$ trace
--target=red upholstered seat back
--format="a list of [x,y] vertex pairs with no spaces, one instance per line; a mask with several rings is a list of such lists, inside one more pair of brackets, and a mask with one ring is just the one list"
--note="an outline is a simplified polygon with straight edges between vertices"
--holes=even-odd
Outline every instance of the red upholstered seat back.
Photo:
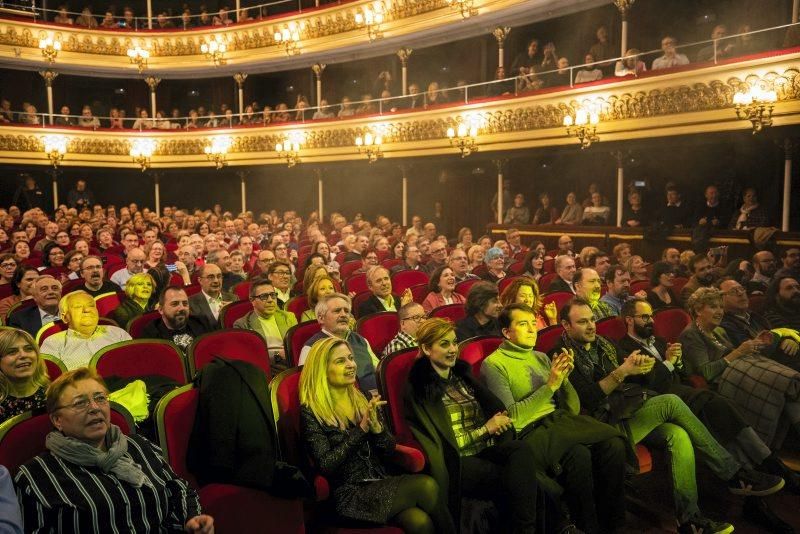
[[212,361],[216,355],[227,359],[247,361],[263,370],[269,381],[270,375],[269,357],[266,344],[262,337],[256,333],[248,330],[234,329],[224,329],[204,334],[194,339],[188,350],[188,359],[192,376],[206,365]]
[[377,371],[378,379],[378,387],[383,399],[387,401],[390,422],[393,432],[399,443],[406,444],[414,441],[413,436],[405,420],[403,412],[403,398],[409,372],[420,350],[416,348],[412,348],[394,353],[382,359],[379,363]]
[[390,269],[403,263],[403,259],[392,258],[390,259],[386,259],[382,260],[381,265],[383,265],[385,268]]
[[538,335],[535,350],[546,353],[549,353],[555,346],[564,330],[560,324],[556,324],[543,329],[538,332]]
[[303,453],[302,440],[300,433],[300,416],[299,383],[301,367],[287,370],[278,375],[270,385],[274,415],[278,432],[279,443],[285,461],[293,465],[300,466],[306,465],[306,459]]
[[398,318],[398,313],[389,311],[369,315],[360,319],[357,324],[356,331],[364,337],[369,343],[373,351],[376,355],[380,354],[384,349],[388,343],[397,333],[399,329]]
[[613,341],[619,341],[625,337],[627,333],[627,329],[625,323],[619,317],[608,317],[596,322],[596,333]]
[[162,398],[157,407],[157,422],[160,442],[169,463],[176,475],[188,481],[193,487],[197,487],[196,479],[188,470],[186,460],[190,437],[194,424],[199,398],[199,391],[190,384],[172,392]]
[[435,317],[448,319],[454,323],[462,319],[466,316],[465,307],[463,303],[454,303],[437,307],[430,312],[429,317]]
[[187,383],[187,377],[185,361],[181,351],[173,344],[167,340],[135,340],[119,342],[109,346],[96,353],[92,359],[90,367],[95,368],[101,376],[139,377],[149,375],[158,375],[166,377],[182,385]]
[[67,280],[62,286],[62,296],[65,295],[82,287],[85,281],[81,278],[74,280]]
[[456,284],[455,291],[460,294],[466,298],[469,292],[473,285],[481,281],[480,279],[469,279],[463,281]]
[[679,296],[682,289],[688,282],[688,278],[684,277],[674,277],[673,282],[672,291],[674,295]]
[[555,302],[556,308],[560,313],[561,308],[570,300],[575,296],[570,292],[562,291],[558,291],[543,296],[542,299],[543,305],[549,304],[551,302]]
[[392,280],[393,292],[396,294],[400,294],[404,292],[406,288],[409,288],[415,285],[422,284],[427,284],[429,279],[427,274],[421,271],[405,270],[407,271],[400,271],[391,276]]
[[284,340],[286,356],[290,360],[289,365],[298,365],[300,354],[304,345],[307,340],[317,333],[321,331],[321,325],[316,321],[307,321],[298,324],[290,328],[287,332]]
[[132,338],[137,339],[142,338],[143,336],[142,332],[146,326],[155,320],[160,320],[161,314],[157,311],[151,311],[130,320],[126,328]]
[[547,291],[550,285],[553,281],[558,275],[554,272],[552,273],[544,274],[538,281],[539,286],[539,290],[543,293]]
[[233,292],[239,300],[249,300],[249,291],[251,283],[250,281],[244,281],[237,284],[233,287]]
[[107,317],[121,304],[121,297],[117,292],[100,295],[94,299],[100,316],[103,317]]
[[340,275],[343,280],[347,280],[352,274],[354,272],[362,267],[362,260],[352,260],[340,265]]
[[357,294],[370,291],[368,287],[365,273],[357,273],[352,275],[345,279],[345,291],[348,293],[355,293]]
[[290,299],[286,305],[286,311],[294,314],[298,322],[300,322],[302,315],[305,311],[309,309],[309,305],[308,298],[304,295],[300,295]]
[[46,339],[51,336],[59,332],[67,330],[67,326],[62,320],[58,320],[42,327],[36,335],[36,340],[40,347]]
[[253,310],[252,302],[248,300],[242,300],[230,303],[224,306],[220,311],[220,323],[223,328],[233,328],[236,321],[248,313]]
[[511,284],[515,280],[521,276],[506,276],[506,277],[500,280],[497,285],[498,285],[498,290],[502,295],[503,290]]
[[5,298],[12,295],[13,293],[13,288],[12,284],[4,284],[0,285],[0,299]]
[[363,303],[367,301],[373,294],[369,291],[362,291],[354,296],[352,299],[352,312],[355,317],[359,317],[359,309]]
[[412,293],[413,301],[419,304],[423,302],[429,292],[427,283],[423,283],[421,284],[414,285],[409,288]]
[[478,378],[480,374],[480,369],[484,359],[497,349],[504,339],[496,336],[482,336],[465,340],[459,344],[459,358],[470,364],[472,368],[473,375]]
[[639,291],[648,291],[651,287],[650,280],[638,280],[631,282],[630,292],[631,296]]
[[53,356],[47,355],[42,355],[45,362],[46,367],[48,375],[51,381],[55,380],[57,378],[66,371],[66,367],[64,363],[59,359]]
[[657,311],[654,315],[654,334],[665,339],[669,343],[675,343],[681,333],[691,322],[691,316],[681,308],[675,308],[668,308]]

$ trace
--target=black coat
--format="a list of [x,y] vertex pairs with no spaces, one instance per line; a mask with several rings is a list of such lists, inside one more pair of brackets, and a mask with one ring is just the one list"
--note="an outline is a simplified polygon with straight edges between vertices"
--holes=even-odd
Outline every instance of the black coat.
[[[404,399],[406,420],[415,438],[422,448],[428,461],[428,471],[438,484],[442,496],[446,496],[452,518],[460,518],[461,484],[461,459],[449,416],[441,399],[444,386],[443,381],[433,368],[428,358],[423,357],[416,360],[409,373]],[[471,387],[484,413],[488,417],[505,410],[504,405],[494,394],[472,376],[470,364],[458,359],[452,372]],[[495,438],[495,443],[501,443],[515,438],[512,429]]]
[[[361,303],[357,311],[357,317],[361,318],[376,313],[386,311],[380,300],[373,294],[365,301]],[[394,303],[396,310],[400,310],[401,305],[399,296],[393,295]]]
[[9,326],[21,329],[27,332],[35,338],[42,325],[40,310],[38,306],[31,306],[13,313],[8,317],[7,326]]
[[547,290],[548,293],[559,292],[565,292],[574,293],[573,289],[560,277],[557,276],[551,283]]
[[497,319],[490,319],[485,325],[480,325],[473,315],[460,320],[456,324],[456,330],[457,340],[460,342],[473,337],[482,336],[500,336],[501,334]]

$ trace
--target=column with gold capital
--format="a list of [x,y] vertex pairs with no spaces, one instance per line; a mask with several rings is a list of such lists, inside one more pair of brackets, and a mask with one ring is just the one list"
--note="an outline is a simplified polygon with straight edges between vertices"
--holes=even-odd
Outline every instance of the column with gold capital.
[[406,96],[408,93],[408,62],[409,58],[413,51],[413,49],[406,47],[402,47],[397,51],[397,55],[401,62],[402,84],[402,96]]
[[326,64],[322,63],[316,63],[311,66],[311,68],[315,76],[316,84],[316,105],[318,108],[321,106],[322,94],[322,83],[321,78],[322,74],[326,67]]
[[157,87],[161,81],[161,79],[153,76],[148,76],[143,79],[150,89],[151,111],[151,117],[154,121],[157,112],[156,91]]
[[238,93],[238,110],[240,121],[244,112],[244,88],[243,90],[244,83],[249,74],[240,72],[234,74],[233,78],[237,85]]
[[501,79],[505,77],[504,66],[504,43],[510,33],[511,29],[510,27],[501,27],[497,26],[492,32],[498,44],[498,68],[496,72],[496,79]]
[[58,74],[57,72],[51,70],[39,71],[39,73],[44,79],[46,86],[47,102],[48,106],[49,124],[53,126],[54,120],[54,113],[53,90],[53,83]]
[[620,13],[622,22],[621,27],[621,51],[620,56],[624,57],[627,51],[628,31],[628,14],[633,5],[636,0],[613,0],[614,5],[616,6]]

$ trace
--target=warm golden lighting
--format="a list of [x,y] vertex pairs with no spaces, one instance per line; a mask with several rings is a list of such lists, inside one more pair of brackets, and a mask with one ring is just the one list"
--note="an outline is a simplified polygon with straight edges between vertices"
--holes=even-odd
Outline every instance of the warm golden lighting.
[[278,45],[283,47],[287,55],[295,55],[300,53],[299,45],[300,41],[300,33],[304,27],[291,20],[288,26],[274,33],[274,40]]
[[150,53],[148,50],[141,48],[138,44],[133,48],[129,48],[127,51],[127,55],[129,58],[131,63],[136,65],[140,74],[146,67],[148,60],[150,57]]
[[277,153],[279,158],[285,159],[288,167],[292,167],[301,162],[299,151],[304,140],[303,134],[300,132],[290,132],[285,138],[283,142],[280,142],[275,145],[275,150]]
[[204,150],[208,160],[214,162],[216,168],[220,169],[226,165],[226,156],[233,143],[232,138],[227,136],[220,136],[216,137],[212,137]]
[[358,152],[366,155],[370,163],[373,163],[378,160],[383,158],[383,154],[381,150],[383,139],[382,135],[373,133],[372,131],[367,131],[361,136],[357,136],[355,142]]
[[363,10],[355,14],[355,22],[357,26],[366,28],[369,39],[372,41],[383,37],[382,27],[381,26],[385,18],[384,12],[385,8],[382,2],[375,2],[372,6],[366,5]]
[[470,124],[459,122],[455,128],[449,127],[446,132],[447,136],[450,140],[451,145],[459,149],[461,153],[462,158],[469,156],[474,152],[478,151],[477,140],[478,130],[478,126],[474,121]]
[[57,135],[47,135],[42,138],[44,146],[44,151],[54,168],[57,168],[63,159],[67,151],[68,140],[65,136]]
[[138,164],[143,172],[150,167],[151,159],[156,147],[156,140],[149,138],[143,138],[139,139],[134,139],[131,144],[130,155],[135,163]]
[[43,56],[48,62],[53,63],[62,47],[62,43],[59,39],[48,36],[39,40],[39,47]]
[[596,127],[600,120],[599,113],[593,110],[588,110],[584,108],[578,108],[574,115],[567,114],[564,116],[563,123],[566,128],[568,135],[575,137],[579,140],[581,149],[589,148],[593,142],[599,142],[599,138],[596,133]]
[[208,59],[212,60],[215,66],[217,66],[225,63],[224,56],[227,50],[227,44],[218,36],[210,40],[201,44],[201,51]]
[[461,14],[462,19],[466,19],[470,17],[478,14],[478,10],[474,6],[473,0],[446,0],[446,3]]
[[765,128],[773,125],[772,116],[775,102],[777,102],[777,93],[773,90],[765,90],[753,84],[748,90],[741,90],[734,95],[733,100],[737,117],[741,120],[749,120],[752,124],[753,134],[760,132]]

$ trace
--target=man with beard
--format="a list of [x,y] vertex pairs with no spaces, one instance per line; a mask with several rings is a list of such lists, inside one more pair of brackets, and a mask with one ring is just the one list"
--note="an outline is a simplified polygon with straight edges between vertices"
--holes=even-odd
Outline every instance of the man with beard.
[[[654,336],[653,309],[646,300],[635,298],[623,304],[621,315],[627,327],[627,334],[618,344],[622,353],[629,353],[637,350],[656,359],[653,371],[636,379],[642,386],[662,394],[671,393],[680,397],[723,446],[735,456],[757,466],[763,471],[783,477],[791,491],[800,492],[800,477],[791,471],[747,423],[733,402],[710,389],[695,389],[687,383],[688,374],[683,364],[681,343],[667,343],[664,339]],[[746,516],[770,528],[776,526],[772,522],[775,518],[764,501],[748,496],[744,509]]]
[[606,280],[607,290],[606,294],[599,299],[613,310],[613,315],[619,315],[623,304],[630,298],[630,288],[631,278],[630,273],[621,265],[617,264],[607,269],[605,278]]
[[[758,338],[759,334],[770,329],[774,326],[764,317],[748,309],[749,301],[745,291],[738,281],[726,278],[720,281],[718,287],[722,293],[724,314],[720,326],[724,329],[731,341],[737,346],[745,341]],[[763,354],[790,368],[800,371],[800,360],[797,356],[799,347],[796,338],[787,337],[763,349]]]
[[776,274],[776,276],[785,274],[793,276],[796,278],[800,277],[800,249],[796,248],[791,248],[784,250],[781,256],[782,267]]
[[202,318],[190,315],[189,299],[184,289],[178,286],[168,286],[159,297],[159,311],[162,317],[155,320],[144,328],[141,337],[147,339],[164,339],[172,342],[185,351],[196,337],[213,330]]
[[367,396],[371,398],[371,392],[377,390],[377,386],[375,369],[378,365],[378,360],[366,339],[359,334],[350,330],[351,302],[348,296],[338,293],[334,293],[321,297],[315,308],[315,313],[322,330],[307,340],[301,351],[298,364],[303,365],[307,356],[316,341],[329,337],[336,337],[346,340],[350,347],[357,365],[357,375],[359,387]]
[[87,256],[81,261],[80,268],[80,273],[84,281],[83,285],[81,288],[93,297],[108,293],[112,293],[120,290],[118,285],[110,281],[104,279],[104,270],[102,265],[102,261],[98,256]]
[[716,275],[712,268],[710,261],[705,255],[698,254],[689,259],[689,268],[692,273],[692,275],[681,291],[680,296],[682,302],[687,302],[690,296],[700,287],[710,287],[714,282]]
[[768,289],[765,316],[772,326],[778,328],[789,328],[800,332],[800,282],[795,278],[788,275],[782,275],[776,277]]
[[191,312],[191,315],[204,318],[205,322],[213,328],[219,328],[219,314],[221,309],[227,304],[237,300],[236,296],[222,290],[223,279],[223,275],[219,266],[213,263],[208,263],[199,270],[198,280],[202,290],[188,298]]
[[768,287],[777,270],[777,262],[772,252],[768,251],[761,251],[753,255],[752,262],[755,272],[752,278],[747,284],[746,288],[749,295],[754,294],[762,294],[766,293]]
[[607,303],[601,300],[601,284],[600,277],[594,269],[586,268],[577,270],[574,276],[573,281],[576,291],[576,296],[588,303],[592,310],[594,320],[597,321],[601,319],[618,315]]

